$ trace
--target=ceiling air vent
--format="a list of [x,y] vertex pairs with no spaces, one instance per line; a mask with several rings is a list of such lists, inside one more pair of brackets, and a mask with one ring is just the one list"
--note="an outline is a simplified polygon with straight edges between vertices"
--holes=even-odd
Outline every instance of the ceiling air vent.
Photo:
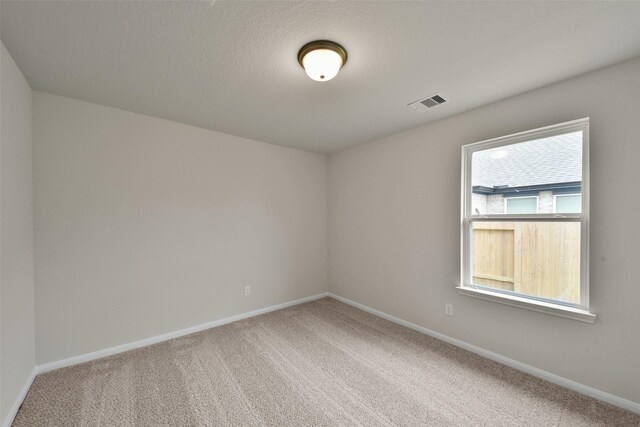
[[447,102],[447,101],[441,94],[437,94],[430,97],[412,103],[407,106],[419,112],[423,112]]

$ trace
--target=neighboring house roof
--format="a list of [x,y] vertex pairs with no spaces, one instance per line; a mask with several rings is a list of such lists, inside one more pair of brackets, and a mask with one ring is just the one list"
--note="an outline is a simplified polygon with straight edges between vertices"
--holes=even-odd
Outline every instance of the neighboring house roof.
[[580,131],[572,133],[485,150],[473,153],[472,164],[472,185],[492,188],[504,186],[513,187],[519,187],[571,182],[577,182],[582,180],[582,136]]

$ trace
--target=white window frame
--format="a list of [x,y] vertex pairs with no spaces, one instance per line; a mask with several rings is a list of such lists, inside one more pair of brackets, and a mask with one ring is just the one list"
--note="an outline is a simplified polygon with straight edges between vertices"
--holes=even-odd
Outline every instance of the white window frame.
[[[462,146],[461,213],[461,281],[456,287],[460,294],[585,322],[594,323],[597,316],[589,311],[589,226],[589,117],[585,118],[487,140]],[[487,214],[475,215],[472,211],[472,186],[471,177],[472,155],[475,152],[573,132],[582,131],[582,181],[581,185],[582,205],[582,212],[578,214],[537,213],[533,214]],[[471,235],[473,223],[481,221],[538,221],[561,222],[577,222],[581,223],[580,290],[581,302],[577,304],[531,296],[514,292],[494,289],[480,285],[474,285],[472,281],[472,255],[473,251]]]
[[528,199],[535,198],[536,202],[536,213],[539,212],[539,196],[535,195],[536,196],[522,196],[510,197],[512,196],[507,197],[503,197],[504,203],[504,214],[507,214],[508,205],[508,200],[513,199]]
[[558,197],[577,196],[581,196],[581,194],[579,193],[568,193],[566,194],[557,194],[553,195],[553,212],[556,213],[556,202]]

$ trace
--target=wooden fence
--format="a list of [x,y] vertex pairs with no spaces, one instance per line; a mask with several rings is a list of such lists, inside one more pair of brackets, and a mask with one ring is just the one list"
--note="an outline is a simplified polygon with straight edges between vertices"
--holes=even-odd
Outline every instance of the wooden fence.
[[473,222],[473,282],[477,284],[546,298],[557,299],[575,303],[580,303],[580,223],[572,222]]

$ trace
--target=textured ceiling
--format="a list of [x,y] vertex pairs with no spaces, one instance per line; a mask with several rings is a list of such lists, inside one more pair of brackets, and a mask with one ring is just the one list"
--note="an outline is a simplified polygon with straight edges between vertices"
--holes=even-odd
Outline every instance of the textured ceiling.
[[[640,55],[640,2],[250,2],[218,0],[214,2],[106,1],[1,1],[1,37],[33,88],[40,90],[281,145],[324,153],[332,152],[448,116],[572,76]],[[311,81],[297,63],[296,53],[303,44],[314,39],[332,39],[348,49],[349,61],[335,80],[322,83]],[[440,91],[450,98],[450,103],[420,114],[406,107],[408,103]]]

